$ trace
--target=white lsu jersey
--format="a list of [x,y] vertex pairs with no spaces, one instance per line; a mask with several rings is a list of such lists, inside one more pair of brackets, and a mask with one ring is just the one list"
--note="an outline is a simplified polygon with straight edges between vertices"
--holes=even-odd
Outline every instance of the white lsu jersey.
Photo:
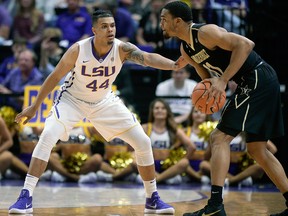
[[67,75],[65,79],[64,83],[61,87],[61,91],[66,91],[72,95],[76,98],[86,102],[93,103],[97,102],[105,98],[108,93],[112,91],[112,85],[115,80],[121,69],[123,64],[120,58],[119,51],[119,46],[121,41],[115,38],[113,45],[110,51],[102,58],[98,58],[95,53],[93,41],[94,36],[77,42],[79,45],[79,54],[74,67]]

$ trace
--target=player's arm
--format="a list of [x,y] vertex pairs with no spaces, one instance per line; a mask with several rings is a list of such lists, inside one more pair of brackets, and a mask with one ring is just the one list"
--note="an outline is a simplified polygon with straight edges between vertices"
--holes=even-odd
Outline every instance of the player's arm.
[[187,62],[181,57],[176,61],[171,60],[160,55],[155,53],[149,53],[141,50],[137,47],[129,42],[125,43],[123,41],[120,46],[120,56],[122,60],[123,61],[128,60],[140,65],[153,67],[154,68],[165,70],[177,70],[187,65]]
[[224,29],[213,24],[209,24],[204,26],[199,29],[198,36],[199,42],[209,49],[213,50],[219,47],[225,50],[232,52],[230,62],[220,79],[224,81],[227,84],[230,79],[236,74],[244,63],[247,58],[254,47],[254,42],[243,36],[234,33],[228,32]]
[[55,69],[47,78],[44,82],[40,89],[38,94],[34,102],[20,113],[16,116],[15,121],[19,123],[20,121],[21,123],[22,118],[26,118],[23,123],[26,124],[35,114],[42,102],[53,89],[57,86],[59,82],[74,66],[78,56],[79,50],[79,46],[78,44],[74,44],[67,50],[55,68]]
[[197,73],[201,78],[203,80],[211,77],[210,76],[210,75],[207,70],[190,58],[184,50],[183,47],[183,46],[181,43],[180,50],[181,54],[185,60],[187,62],[194,67]]

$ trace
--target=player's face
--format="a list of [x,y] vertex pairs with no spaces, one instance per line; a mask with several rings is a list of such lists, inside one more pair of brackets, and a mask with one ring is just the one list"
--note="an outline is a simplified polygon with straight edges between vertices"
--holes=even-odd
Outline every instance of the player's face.
[[97,39],[104,42],[105,40],[107,43],[107,45],[112,45],[115,38],[116,30],[115,22],[113,17],[105,17],[103,18],[99,18],[97,22],[95,22],[93,28],[92,26],[92,30]]
[[173,24],[174,20],[172,16],[171,15],[168,10],[164,9],[161,12],[161,17],[160,24],[161,30],[162,28],[164,38],[168,39],[169,38],[173,36],[174,36],[173,33]]

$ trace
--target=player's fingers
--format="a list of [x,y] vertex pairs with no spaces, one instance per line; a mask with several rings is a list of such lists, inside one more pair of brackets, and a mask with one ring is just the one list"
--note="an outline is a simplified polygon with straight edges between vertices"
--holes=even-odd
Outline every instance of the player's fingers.
[[23,117],[22,113],[20,113],[16,115],[15,120],[16,123],[20,123],[22,118],[23,118]]
[[24,126],[27,122],[29,122],[31,118],[29,118],[27,117],[23,122]]

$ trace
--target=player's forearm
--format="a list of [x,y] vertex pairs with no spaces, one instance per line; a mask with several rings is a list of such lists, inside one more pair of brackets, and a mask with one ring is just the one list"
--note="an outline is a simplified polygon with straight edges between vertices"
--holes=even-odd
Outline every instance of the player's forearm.
[[151,67],[156,68],[163,70],[175,70],[179,69],[179,68],[178,64],[174,61],[164,57],[158,54],[153,53],[149,53],[151,54],[145,56],[144,60],[144,64]]

